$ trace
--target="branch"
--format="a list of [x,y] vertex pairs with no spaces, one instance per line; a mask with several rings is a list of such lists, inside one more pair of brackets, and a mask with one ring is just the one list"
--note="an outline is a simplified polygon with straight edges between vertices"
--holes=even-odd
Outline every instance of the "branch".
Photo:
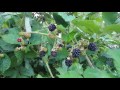
[[49,72],[52,78],[54,78],[54,77],[49,66],[47,62],[46,61],[46,65]]
[[85,57],[90,67],[94,68],[93,64],[92,63],[86,53]]

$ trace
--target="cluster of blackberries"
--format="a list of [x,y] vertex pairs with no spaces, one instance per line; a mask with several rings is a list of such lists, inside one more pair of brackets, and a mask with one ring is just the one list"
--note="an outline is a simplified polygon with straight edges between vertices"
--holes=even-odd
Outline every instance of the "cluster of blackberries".
[[56,26],[54,24],[50,24],[48,27],[49,31],[51,31],[51,32],[55,30],[56,28]]
[[66,66],[70,67],[72,64],[72,60],[66,59],[65,62]]
[[72,53],[72,57],[75,58],[79,57],[80,53],[81,53],[80,50],[81,49],[76,48],[74,49],[73,49]]
[[97,49],[97,47],[95,43],[91,43],[88,45],[88,49],[92,51],[96,51]]

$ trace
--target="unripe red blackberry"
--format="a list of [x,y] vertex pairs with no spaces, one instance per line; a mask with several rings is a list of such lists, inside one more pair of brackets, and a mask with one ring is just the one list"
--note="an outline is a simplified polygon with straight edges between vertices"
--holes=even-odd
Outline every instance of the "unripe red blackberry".
[[17,40],[18,42],[22,42],[22,38],[18,38]]

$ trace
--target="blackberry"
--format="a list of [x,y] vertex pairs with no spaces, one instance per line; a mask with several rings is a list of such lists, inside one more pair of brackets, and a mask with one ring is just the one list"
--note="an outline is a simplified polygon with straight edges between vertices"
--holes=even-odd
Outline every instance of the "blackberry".
[[79,57],[80,53],[80,49],[76,48],[74,49],[73,49],[72,53],[72,57],[75,58]]
[[51,51],[51,55],[54,57],[58,56],[57,55],[57,51]]
[[49,31],[51,31],[51,32],[55,30],[56,28],[56,26],[54,24],[50,24],[48,27]]
[[66,66],[70,67],[72,64],[72,60],[70,60],[66,59],[65,62]]
[[92,51],[96,51],[97,49],[97,47],[95,43],[91,43],[88,45],[88,49]]
[[45,51],[40,51],[40,57],[44,57],[46,53]]

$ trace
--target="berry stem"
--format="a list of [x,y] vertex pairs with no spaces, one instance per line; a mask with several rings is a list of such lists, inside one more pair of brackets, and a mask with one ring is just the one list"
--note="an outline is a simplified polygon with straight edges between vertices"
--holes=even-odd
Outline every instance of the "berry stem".
[[93,64],[92,63],[86,53],[85,57],[90,67],[94,68]]
[[47,36],[48,36],[48,34],[39,32],[30,32],[33,33],[41,34]]
[[46,65],[49,72],[52,78],[54,78],[54,77],[48,64],[48,62],[46,62]]

